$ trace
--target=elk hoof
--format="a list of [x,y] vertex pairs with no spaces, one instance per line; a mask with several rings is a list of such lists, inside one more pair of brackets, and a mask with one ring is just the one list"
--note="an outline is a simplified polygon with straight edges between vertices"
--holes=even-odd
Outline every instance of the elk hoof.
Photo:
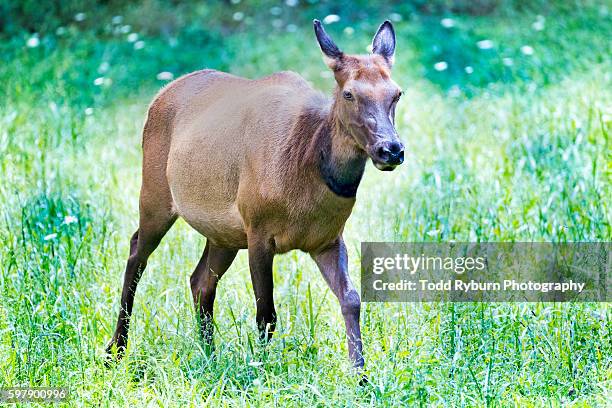
[[117,344],[117,343],[114,339],[106,346],[105,351],[106,354],[105,359],[105,365],[108,367],[117,362],[122,358],[125,352],[125,346]]
[[367,375],[364,374],[360,374],[359,386],[364,387],[368,385],[369,383],[369,381]]

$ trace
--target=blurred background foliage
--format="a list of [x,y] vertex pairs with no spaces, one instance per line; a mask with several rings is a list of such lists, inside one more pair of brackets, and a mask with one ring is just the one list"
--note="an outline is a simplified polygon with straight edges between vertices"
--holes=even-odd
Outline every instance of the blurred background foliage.
[[[395,22],[398,36],[397,70],[406,78],[400,85],[408,85],[411,78],[423,77],[452,95],[480,93],[483,88],[490,92],[497,92],[506,84],[516,82],[541,86],[556,83],[576,70],[585,70],[604,61],[610,54],[612,27],[608,6],[597,1],[487,0],[420,0],[379,2],[361,1],[236,1],[188,2],[151,0],[135,1],[20,1],[0,0],[0,31],[3,60],[9,63],[0,72],[9,72],[20,67],[11,66],[11,61],[26,65],[29,59],[61,59],[63,64],[48,64],[47,70],[39,69],[27,76],[28,85],[41,90],[48,79],[56,79],[65,83],[65,91],[85,105],[92,103],[92,97],[100,103],[155,84],[158,72],[170,72],[175,77],[183,73],[205,67],[234,71],[247,76],[260,74],[262,65],[269,72],[284,69],[298,70],[312,81],[332,83],[328,76],[311,71],[319,52],[312,34],[311,22],[313,18],[326,19],[328,29],[342,48],[349,52],[364,52],[377,25],[386,18]],[[114,85],[111,93],[104,95],[104,87],[92,94],[75,92],[95,79],[96,71]],[[4,77],[9,85],[16,80]]]

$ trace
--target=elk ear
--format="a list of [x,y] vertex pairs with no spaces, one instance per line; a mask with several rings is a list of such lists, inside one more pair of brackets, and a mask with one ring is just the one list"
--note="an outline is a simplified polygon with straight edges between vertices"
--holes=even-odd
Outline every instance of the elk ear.
[[326,33],[319,20],[315,19],[313,22],[315,34],[320,47],[324,55],[324,59],[327,65],[333,70],[338,69],[339,63],[342,59],[343,53],[337,46],[328,34]]
[[390,21],[386,20],[379,28],[372,41],[372,49],[373,53],[383,56],[389,65],[392,66],[394,61],[395,46],[396,42],[394,29]]

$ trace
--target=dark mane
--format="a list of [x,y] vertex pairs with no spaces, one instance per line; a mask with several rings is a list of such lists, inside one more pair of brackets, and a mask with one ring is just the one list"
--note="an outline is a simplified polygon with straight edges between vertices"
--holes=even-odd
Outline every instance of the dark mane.
[[332,137],[351,137],[341,133],[338,123],[334,122],[333,108],[330,104],[330,100],[319,94],[304,109],[297,120],[284,151],[284,155],[289,171],[299,177],[304,177],[310,172],[314,172],[327,186],[333,192],[341,197],[350,198],[355,196],[365,168],[366,159],[365,155],[357,155],[340,160],[332,154]]

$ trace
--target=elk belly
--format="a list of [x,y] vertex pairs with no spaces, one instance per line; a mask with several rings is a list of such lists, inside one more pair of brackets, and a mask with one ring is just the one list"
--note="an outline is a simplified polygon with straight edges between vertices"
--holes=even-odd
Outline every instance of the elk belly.
[[236,210],[228,209],[227,211],[205,212],[198,208],[191,208],[189,206],[178,209],[179,215],[193,228],[208,239],[215,245],[228,248],[247,248],[247,238],[242,220]]

